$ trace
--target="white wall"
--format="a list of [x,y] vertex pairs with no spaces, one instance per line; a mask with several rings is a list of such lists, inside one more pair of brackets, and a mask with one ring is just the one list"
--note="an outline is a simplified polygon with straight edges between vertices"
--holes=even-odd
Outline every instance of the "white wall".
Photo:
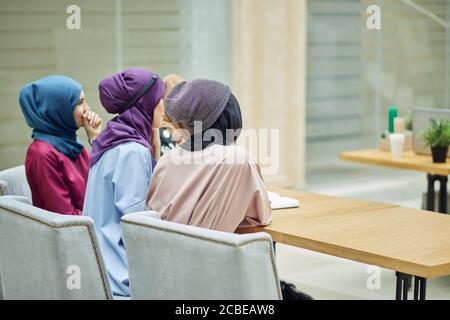
[[[106,119],[110,118],[99,104],[97,89],[98,83],[102,78],[116,71],[118,66],[151,68],[163,76],[169,73],[178,73],[187,78],[200,77],[209,77],[230,83],[230,33],[229,12],[230,3],[226,0],[121,0],[121,28],[117,31],[116,0],[79,0],[75,3],[81,7],[81,30],[67,30],[66,25],[66,8],[75,2],[70,0],[0,0],[0,170],[9,167],[23,163],[26,149],[31,141],[31,131],[25,124],[18,102],[18,93],[21,87],[28,82],[50,74],[65,74],[75,78],[82,83],[87,95],[88,103]],[[80,137],[85,140],[85,134],[80,130]],[[117,48],[117,41],[123,45]]]

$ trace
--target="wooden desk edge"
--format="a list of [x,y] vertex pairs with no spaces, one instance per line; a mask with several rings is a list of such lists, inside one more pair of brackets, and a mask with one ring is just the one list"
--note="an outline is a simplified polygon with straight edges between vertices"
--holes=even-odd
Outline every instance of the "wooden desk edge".
[[[234,233],[241,234],[263,232],[270,234],[273,241],[313,251],[367,264],[374,265],[388,269],[429,279],[450,275],[450,263],[437,266],[429,266],[401,260],[393,258],[339,246],[320,241],[287,234],[275,230],[271,230],[272,226],[270,225],[265,227],[261,226],[240,227]],[[294,191],[294,190],[283,188],[278,188],[278,192],[284,189]],[[393,207],[398,207],[394,205]]]
[[[376,151],[389,153],[387,151],[376,149],[363,149],[365,150],[346,151],[339,153],[339,159],[345,161],[354,162],[362,164],[371,165],[375,165],[406,170],[411,170],[428,173],[444,176],[448,176],[450,174],[450,170],[443,168],[431,168],[427,165],[413,166],[406,164],[402,162],[396,162],[389,159],[383,159],[360,155],[360,153],[365,152],[372,152]],[[360,157],[364,157],[363,159]]]
[[274,230],[270,230],[270,226],[265,227],[242,227],[237,229],[235,233],[242,234],[260,232],[265,232],[271,235],[272,239],[276,242],[333,256],[371,265],[375,265],[383,268],[429,279],[450,275],[450,263],[438,266],[427,266],[380,255],[369,253],[355,249],[350,249],[340,246],[316,240],[295,236],[290,236]]

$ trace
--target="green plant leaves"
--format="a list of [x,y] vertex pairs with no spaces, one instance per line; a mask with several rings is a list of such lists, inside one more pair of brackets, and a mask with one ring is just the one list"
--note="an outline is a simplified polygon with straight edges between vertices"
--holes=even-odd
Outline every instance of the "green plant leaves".
[[450,146],[450,121],[446,119],[430,119],[430,126],[423,132],[422,136],[427,146],[433,147],[442,147],[444,148]]

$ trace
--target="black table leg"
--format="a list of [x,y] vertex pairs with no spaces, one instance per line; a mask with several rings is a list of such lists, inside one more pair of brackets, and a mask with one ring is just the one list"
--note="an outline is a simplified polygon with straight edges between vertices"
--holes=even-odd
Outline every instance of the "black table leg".
[[[408,291],[410,284],[412,281],[412,276],[401,272],[396,272],[396,300],[408,300]],[[414,300],[426,300],[426,278],[415,276],[414,279]]]
[[398,272],[396,272],[397,281],[396,284],[396,300],[408,300],[408,292],[411,281],[412,276],[404,273]]
[[401,300],[402,296],[402,289],[403,285],[402,280],[396,273],[397,276],[396,281],[396,300]]
[[416,275],[415,279],[414,288],[414,300],[426,300],[426,279],[421,277],[417,277]]
[[448,177],[446,176],[438,176],[439,178],[440,183],[439,200],[439,212],[442,213],[447,213],[447,187]]
[[426,279],[424,278],[419,278],[419,283],[421,283],[420,292],[420,300],[426,300]]
[[439,181],[440,186],[439,193],[439,210],[438,212],[447,214],[447,187],[448,177],[446,176],[435,175],[431,174],[427,174],[428,185],[427,190],[427,210],[431,211],[435,211],[435,192],[434,187],[435,181]]
[[416,276],[414,280],[414,300],[418,300],[419,294],[419,280]]
[[427,204],[426,209],[429,211],[434,211],[435,198],[434,181],[435,183],[434,176],[431,174],[427,174],[427,180],[428,184],[427,193]]

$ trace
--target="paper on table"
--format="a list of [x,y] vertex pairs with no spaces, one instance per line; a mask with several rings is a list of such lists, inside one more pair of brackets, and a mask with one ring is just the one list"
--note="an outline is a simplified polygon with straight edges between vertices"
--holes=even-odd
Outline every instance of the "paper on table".
[[274,211],[274,209],[279,209],[292,208],[299,207],[299,201],[296,199],[291,198],[287,197],[282,197],[278,194],[273,192],[268,191],[268,196],[271,203],[271,207]]

